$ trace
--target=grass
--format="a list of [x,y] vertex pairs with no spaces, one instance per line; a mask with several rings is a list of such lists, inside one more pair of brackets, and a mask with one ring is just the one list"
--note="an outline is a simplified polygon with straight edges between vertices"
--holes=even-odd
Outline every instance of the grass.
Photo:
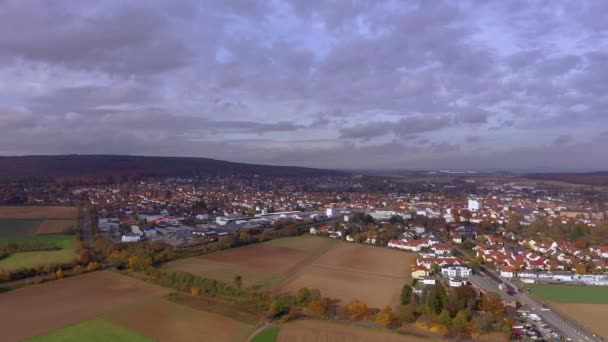
[[0,218],[0,239],[12,238],[30,235],[34,235],[38,226],[42,223],[43,219],[20,219],[4,218]]
[[51,342],[60,341],[64,342],[69,341],[97,341],[101,342],[112,341],[126,342],[153,341],[147,338],[121,326],[101,319],[93,319],[65,327],[47,334],[38,336],[27,340],[32,342],[43,341]]
[[10,271],[22,268],[30,268],[48,264],[63,264],[72,262],[76,256],[75,254],[72,235],[43,235],[39,236],[24,236],[12,238],[0,238],[0,244],[10,242],[14,242],[18,243],[28,241],[39,241],[51,244],[62,249],[58,250],[22,252],[12,254],[5,258],[0,260],[0,269],[4,269]]
[[587,286],[573,285],[551,284],[546,285],[527,285],[526,287],[530,289],[531,294],[541,299],[552,302],[572,303],[593,304],[608,304],[608,286]]
[[276,325],[266,329],[259,334],[253,338],[252,342],[273,342],[277,341],[278,336],[280,328]]

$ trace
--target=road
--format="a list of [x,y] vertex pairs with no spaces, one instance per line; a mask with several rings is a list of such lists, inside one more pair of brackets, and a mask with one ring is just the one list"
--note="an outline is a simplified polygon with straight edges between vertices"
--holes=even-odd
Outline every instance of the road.
[[[530,308],[544,320],[547,324],[551,325],[554,329],[562,334],[562,336],[572,338],[573,341],[588,342],[604,342],[606,340],[587,329],[576,322],[556,312],[549,310],[541,310],[547,307],[539,301],[532,297],[527,293],[518,291],[518,287],[507,279],[502,278],[492,270],[482,265],[480,267],[480,273],[498,284],[502,283],[506,286],[510,293],[515,293],[513,297],[521,304]],[[454,246],[458,254],[466,259],[471,260],[470,256],[457,246]],[[442,238],[438,240],[445,243]]]
[[247,337],[246,342],[250,342],[257,336],[265,330],[275,325],[276,322],[270,322],[272,323],[268,323],[260,327],[253,332]]
[[86,207],[83,209],[82,230],[82,240],[86,242],[89,246],[91,246],[93,241],[92,237],[92,221],[90,211],[90,209]]

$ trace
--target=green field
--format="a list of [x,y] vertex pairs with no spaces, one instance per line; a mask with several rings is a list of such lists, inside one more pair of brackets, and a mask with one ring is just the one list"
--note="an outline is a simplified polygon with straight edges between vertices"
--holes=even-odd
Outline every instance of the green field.
[[30,235],[34,235],[37,228],[44,219],[20,219],[4,218],[0,218],[0,239],[7,238],[17,237]]
[[277,339],[279,332],[280,328],[276,325],[263,331],[259,334],[253,338],[252,342],[275,342]]
[[59,329],[48,334],[37,336],[26,341],[55,341],[59,342],[76,341],[97,341],[101,342],[112,341],[137,342],[142,341],[153,341],[119,325],[100,319],[94,319]]
[[3,259],[0,259],[0,269],[4,269],[10,271],[22,268],[29,268],[47,264],[63,264],[72,262],[76,256],[75,254],[72,235],[41,235],[39,236],[25,236],[10,238],[0,238],[0,245],[4,243],[13,242],[18,243],[28,241],[38,241],[50,244],[61,249],[59,250],[41,251],[37,251],[14,253]]
[[608,286],[587,286],[573,285],[551,284],[545,285],[527,285],[526,287],[530,289],[531,294],[543,300],[554,302],[570,303],[593,304],[608,304]]

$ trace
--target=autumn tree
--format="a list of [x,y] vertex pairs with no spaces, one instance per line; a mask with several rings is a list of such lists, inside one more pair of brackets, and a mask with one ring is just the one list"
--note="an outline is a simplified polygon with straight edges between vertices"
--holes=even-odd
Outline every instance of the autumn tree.
[[307,305],[306,310],[308,314],[316,316],[321,316],[326,314],[328,309],[328,304],[326,301],[320,300],[314,300],[316,301],[312,301]]
[[311,301],[311,290],[305,287],[299,289],[297,295],[297,303],[302,306],[306,305],[307,304]]
[[92,261],[87,265],[87,271],[91,272],[94,271],[95,271],[102,267],[101,266],[98,262]]
[[490,292],[485,294],[482,298],[479,309],[485,312],[491,313],[497,316],[501,316],[504,312],[504,305],[501,297],[498,293],[494,292]]
[[399,307],[398,316],[399,320],[406,324],[415,322],[417,317],[416,316],[416,305],[413,303],[411,303],[407,305],[403,305]]
[[196,296],[200,296],[201,294],[201,288],[196,286],[192,286],[190,289],[190,291],[191,295]]
[[350,319],[355,320],[359,320],[364,319],[367,315],[368,309],[367,305],[363,302],[358,300],[355,300],[350,302],[350,303],[346,305],[346,309]]
[[286,306],[284,302],[281,298],[276,298],[270,304],[268,313],[270,317],[275,317],[285,311]]
[[401,294],[401,303],[402,305],[406,305],[410,303],[412,298],[413,291],[412,286],[408,285],[410,284],[405,284],[402,289]]
[[587,265],[583,263],[580,263],[576,265],[575,269],[576,273],[580,275],[587,274]]
[[139,257],[137,256],[132,256],[128,258],[128,264],[130,269],[133,270],[137,270],[139,261]]
[[444,309],[440,314],[437,319],[438,323],[446,327],[446,328],[450,328],[452,324],[452,319],[448,310]]
[[387,326],[392,323],[395,317],[394,316],[392,308],[389,306],[385,306],[385,308],[378,313],[375,320],[377,324],[385,326]]
[[64,277],[64,273],[62,269],[60,267],[55,273],[55,277],[58,279],[62,279]]
[[466,310],[462,310],[457,313],[457,314],[452,321],[452,328],[453,332],[457,335],[466,335],[468,334],[470,330],[469,321],[469,315],[467,311]]

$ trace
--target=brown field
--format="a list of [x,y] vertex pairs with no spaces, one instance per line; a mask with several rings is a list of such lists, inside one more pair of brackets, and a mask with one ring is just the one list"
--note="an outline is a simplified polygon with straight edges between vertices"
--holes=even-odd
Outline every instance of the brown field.
[[79,321],[85,320],[119,307],[134,304],[148,298],[165,294],[168,290],[125,276],[107,271],[102,271],[50,282],[5,293],[0,293],[0,321],[3,327],[10,327],[10,329],[2,329],[3,341],[14,341],[45,333]]
[[606,323],[606,317],[608,317],[608,304],[587,304],[565,303],[560,303],[552,302],[551,306],[560,312],[575,320],[581,324],[588,327],[596,333],[604,337],[608,337],[608,326]]
[[283,284],[281,290],[287,292],[296,292],[300,287],[319,288],[324,296],[341,300],[343,304],[355,299],[363,300],[369,307],[381,308],[387,305],[396,305],[399,301],[400,292],[403,285],[410,282],[411,275],[410,271],[411,263],[415,255],[410,253],[404,253],[399,251],[356,244],[340,243],[310,265],[303,268],[294,276]]
[[271,272],[276,273],[284,273],[300,262],[304,261],[310,254],[308,252],[291,248],[270,246],[263,244],[255,244],[230,250],[223,253],[214,253],[201,257],[201,259],[219,262],[244,268]]
[[104,318],[157,341],[243,341],[254,330],[253,326],[228,317],[197,310],[162,299],[157,299],[135,305],[104,315]]
[[303,264],[315,254],[305,250],[263,244],[255,244],[247,246],[210,254],[198,257],[188,258],[169,263],[164,267],[168,270],[182,270],[200,276],[231,283],[236,275],[240,275],[245,286],[258,285],[272,287],[281,281],[283,276]]
[[78,217],[78,211],[76,207],[56,206],[0,206],[0,218],[29,219],[74,219]]
[[36,229],[36,235],[49,234],[58,234],[66,232],[67,229],[74,228],[76,224],[76,220],[68,220],[57,219],[53,220],[44,220]]
[[379,330],[323,321],[309,320],[303,320],[283,325],[280,330],[277,341],[280,342],[373,342],[377,341],[390,342],[429,342],[434,340],[411,335],[401,335],[384,330]]

